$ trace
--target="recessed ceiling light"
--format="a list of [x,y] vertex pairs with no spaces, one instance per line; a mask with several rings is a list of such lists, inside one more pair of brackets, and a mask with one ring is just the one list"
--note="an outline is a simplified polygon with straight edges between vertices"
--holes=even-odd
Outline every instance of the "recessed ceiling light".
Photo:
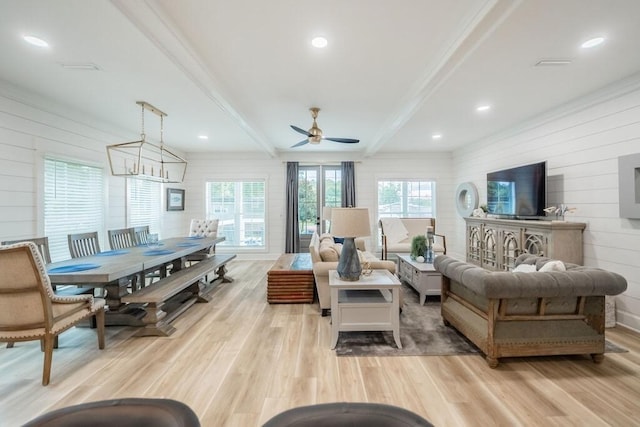
[[583,48],[591,48],[599,45],[603,43],[605,39],[603,38],[605,37],[597,37],[586,41],[580,46]]
[[49,46],[48,42],[40,38],[34,36],[28,35],[22,37],[28,43],[35,46],[44,48]]
[[487,111],[491,109],[491,106],[489,105],[482,105],[480,106],[479,106],[475,109],[479,112],[483,112]]
[[319,36],[314,38],[313,38],[311,42],[312,46],[316,47],[317,48],[323,48],[327,46],[328,42],[326,38],[324,37]]
[[202,140],[208,140],[208,136],[206,135],[199,135],[198,138]]
[[442,138],[442,134],[437,133],[433,133],[435,134],[432,134],[432,138],[433,140],[437,140]]

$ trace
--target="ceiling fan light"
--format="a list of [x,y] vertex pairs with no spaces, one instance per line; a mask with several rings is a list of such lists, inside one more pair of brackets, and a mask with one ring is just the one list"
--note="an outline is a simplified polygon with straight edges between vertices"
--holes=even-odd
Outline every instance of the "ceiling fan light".
[[321,142],[322,138],[321,134],[316,136],[313,136],[308,139],[311,144],[318,144]]

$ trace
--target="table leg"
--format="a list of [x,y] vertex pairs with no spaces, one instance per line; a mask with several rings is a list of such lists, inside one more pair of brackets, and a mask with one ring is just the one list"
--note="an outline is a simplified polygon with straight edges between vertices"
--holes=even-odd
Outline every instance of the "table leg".
[[121,300],[122,296],[127,295],[128,291],[127,289],[131,278],[125,277],[127,278],[122,278],[115,282],[110,283],[105,286],[106,292],[106,305],[108,305],[110,311],[117,311],[121,309],[122,304]]
[[336,348],[339,335],[339,327],[340,323],[339,316],[338,299],[339,295],[338,294],[339,290],[336,288],[332,288],[330,292],[331,292],[331,350]]
[[394,340],[398,348],[402,350],[402,346],[400,338],[399,327],[399,291],[398,287],[392,288],[392,307],[391,307],[393,334]]

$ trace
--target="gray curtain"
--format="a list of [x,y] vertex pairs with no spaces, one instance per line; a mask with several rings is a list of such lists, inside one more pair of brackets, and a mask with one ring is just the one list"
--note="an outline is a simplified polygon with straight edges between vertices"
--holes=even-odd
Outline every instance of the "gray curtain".
[[342,189],[342,199],[341,201],[342,207],[356,207],[355,173],[354,168],[355,170],[354,162],[350,161],[351,162],[342,162],[341,165]]
[[298,253],[300,249],[299,227],[298,218],[298,180],[299,166],[298,162],[287,162],[286,183],[286,213],[285,236],[285,253]]

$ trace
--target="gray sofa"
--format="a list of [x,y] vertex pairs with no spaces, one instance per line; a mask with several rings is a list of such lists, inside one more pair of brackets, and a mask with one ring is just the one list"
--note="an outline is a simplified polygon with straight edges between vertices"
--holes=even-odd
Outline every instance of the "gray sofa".
[[[562,263],[567,271],[503,272],[489,271],[477,266],[443,255],[435,257],[434,266],[442,275],[441,313],[445,324],[453,326],[479,347],[484,354],[490,367],[496,368],[501,357],[577,354],[590,354],[595,363],[600,363],[604,357],[605,335],[605,295],[615,295],[624,292],[627,286],[626,280],[620,275],[600,269]],[[516,259],[516,267],[521,264],[534,265],[537,271],[552,260],[556,266],[558,261],[523,253]]]

